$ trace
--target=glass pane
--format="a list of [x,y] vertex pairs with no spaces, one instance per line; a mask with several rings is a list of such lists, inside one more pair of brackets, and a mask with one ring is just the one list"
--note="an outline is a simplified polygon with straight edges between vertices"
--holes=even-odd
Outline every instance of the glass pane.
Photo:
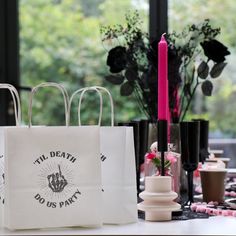
[[[20,26],[21,86],[30,87],[45,81],[51,81],[61,83],[67,88],[70,94],[74,91],[82,87],[94,85],[99,85],[104,86],[111,90],[114,97],[116,108],[116,119],[119,121],[124,121],[141,115],[134,98],[127,99],[119,95],[119,87],[112,85],[103,78],[109,73],[106,63],[107,52],[108,50],[107,45],[103,45],[101,40],[100,29],[101,25],[119,24],[125,21],[125,13],[137,9],[141,15],[143,20],[143,27],[147,32],[148,20],[148,0],[125,0],[119,1],[107,0],[20,0]],[[33,124],[64,125],[64,110],[62,96],[54,89],[42,89],[35,97],[33,105]],[[87,124],[95,124],[97,121],[99,104],[98,103],[97,95],[87,97],[84,101],[82,109],[82,120]],[[22,95],[24,122],[27,123],[28,93],[26,90]],[[109,107],[105,105],[104,114],[103,116],[105,123],[109,123]],[[72,124],[76,124],[77,116],[76,117],[77,109],[74,103],[72,120]]]
[[234,26],[236,22],[235,12],[236,6],[236,2],[233,0],[222,1],[218,0],[210,0],[206,1],[200,0],[191,0],[187,1],[183,0],[169,0],[169,32],[181,32],[186,24],[187,25],[197,24],[201,22],[205,19],[210,19],[212,27],[221,27],[221,34],[216,39],[226,45],[231,53],[226,59],[227,65],[219,77],[211,80],[213,84],[213,92],[211,97],[202,96],[201,86],[200,85],[195,97],[194,104],[191,110],[192,116],[201,116],[210,120],[210,137],[215,138],[236,138],[236,128],[235,124],[236,116],[236,105],[235,101],[236,95],[236,72],[235,62],[236,58],[235,50],[236,48],[235,40],[236,32]]

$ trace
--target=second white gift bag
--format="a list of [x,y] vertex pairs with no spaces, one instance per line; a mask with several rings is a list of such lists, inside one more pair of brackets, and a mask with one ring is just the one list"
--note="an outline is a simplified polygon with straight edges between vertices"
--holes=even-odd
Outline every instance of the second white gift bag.
[[[79,103],[78,112],[79,127],[83,127],[80,121],[80,108],[84,93],[87,91],[93,89],[102,90],[108,93],[110,99],[111,109],[111,126],[101,126],[100,131],[101,158],[102,168],[102,195],[103,199],[102,210],[103,223],[108,224],[123,224],[137,222],[137,201],[136,178],[135,161],[134,144],[133,131],[132,127],[120,127],[114,126],[114,114],[113,101],[111,95],[107,89],[97,86],[88,88],[82,92]],[[80,91],[76,91],[71,97],[69,105],[75,96]]]
[[[5,167],[5,177],[6,181],[5,188],[5,225],[11,229],[23,229],[72,226],[99,226],[102,224],[101,213],[101,172],[99,127],[95,126],[69,127],[67,117],[68,102],[64,90],[58,84],[50,83],[44,83],[32,89],[29,108],[29,127],[9,128],[5,129],[5,150],[6,154]],[[34,93],[41,87],[47,86],[52,86],[60,89],[64,97],[65,103],[66,126],[38,127],[31,126],[31,121],[32,101]]]
[[[0,129],[0,228],[4,226],[4,203],[5,199],[4,192],[4,186],[5,179],[4,162],[5,157],[4,144],[4,129],[6,128],[1,126]],[[21,122],[21,114],[20,99],[17,90],[12,85],[8,84],[0,84],[0,89],[8,89],[11,94],[13,100],[13,104],[15,117],[16,126],[19,126]]]

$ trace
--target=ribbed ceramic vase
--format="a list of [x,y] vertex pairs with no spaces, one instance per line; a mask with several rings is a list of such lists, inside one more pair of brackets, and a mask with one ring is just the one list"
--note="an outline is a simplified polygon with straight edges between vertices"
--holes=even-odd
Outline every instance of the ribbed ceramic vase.
[[180,209],[180,205],[178,203],[174,202],[174,199],[176,199],[178,195],[175,191],[171,191],[172,182],[172,178],[169,176],[147,176],[145,179],[145,191],[144,191],[139,194],[140,198],[144,200],[144,201],[138,204],[138,209],[145,212],[145,220],[150,221],[170,221],[172,217],[172,211],[176,211]]

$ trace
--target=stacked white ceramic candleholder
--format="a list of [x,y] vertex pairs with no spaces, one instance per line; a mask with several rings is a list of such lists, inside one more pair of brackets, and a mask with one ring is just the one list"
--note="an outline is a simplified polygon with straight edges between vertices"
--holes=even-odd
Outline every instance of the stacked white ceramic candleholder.
[[150,221],[167,221],[171,220],[172,216],[172,211],[176,211],[180,209],[180,204],[177,203],[173,201],[173,200],[177,198],[178,194],[170,189],[172,185],[171,182],[172,180],[170,176],[149,176],[145,178],[145,191],[141,192],[139,195],[144,201],[138,204],[138,209],[145,212],[145,220]]

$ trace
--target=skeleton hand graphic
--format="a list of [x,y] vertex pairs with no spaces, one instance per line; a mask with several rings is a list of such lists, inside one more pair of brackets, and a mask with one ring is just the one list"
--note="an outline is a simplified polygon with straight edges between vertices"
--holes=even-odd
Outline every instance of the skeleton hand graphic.
[[47,176],[48,181],[48,185],[50,189],[54,192],[61,192],[63,191],[65,187],[68,183],[64,176],[63,176],[61,172],[60,165],[59,166],[58,164],[59,172],[54,173]]

